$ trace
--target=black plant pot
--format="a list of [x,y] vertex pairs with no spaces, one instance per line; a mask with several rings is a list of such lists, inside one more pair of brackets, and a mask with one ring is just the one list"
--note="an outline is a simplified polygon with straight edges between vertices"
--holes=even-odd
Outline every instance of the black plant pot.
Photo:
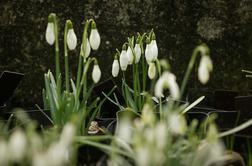
[[[235,99],[236,108],[239,112],[240,110],[240,118],[239,123],[241,123],[245,122],[250,119],[252,118],[252,95],[248,96],[237,96]],[[240,134],[252,136],[252,126],[249,127],[245,129],[238,133]]]
[[0,106],[0,119],[6,119],[5,113],[6,111],[6,104],[4,104]]
[[238,96],[238,92],[237,91],[229,90],[224,90],[220,89],[222,90],[215,90],[214,93],[214,99],[215,107],[216,109],[229,110],[235,110],[235,97]]
[[[19,111],[19,112],[20,113],[24,113],[24,114],[28,115],[28,117],[32,120],[36,121],[39,127],[48,127],[52,126],[52,124],[50,120],[48,119],[51,118],[50,111],[51,110],[29,110],[27,111]],[[5,117],[9,117],[11,114],[19,113],[18,112],[13,111],[9,112],[5,112]]]
[[219,130],[221,131],[225,131],[233,128],[237,125],[239,118],[239,112],[237,111],[231,111],[215,110],[217,111],[212,111],[208,113],[209,116],[214,115],[212,114],[217,115],[217,117],[216,121],[215,121],[217,125]]

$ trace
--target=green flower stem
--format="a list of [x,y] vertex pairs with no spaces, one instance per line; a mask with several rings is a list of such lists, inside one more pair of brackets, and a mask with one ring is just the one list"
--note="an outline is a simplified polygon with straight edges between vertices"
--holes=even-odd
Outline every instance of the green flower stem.
[[147,34],[143,34],[141,40],[140,44],[141,50],[141,52],[142,56],[141,54],[142,68],[142,74],[143,74],[142,78],[142,82],[143,88],[142,86],[142,91],[143,93],[146,89],[146,86],[147,72],[145,59],[144,54],[144,49],[143,42],[142,42],[146,35]]
[[77,76],[76,86],[77,88],[78,89],[80,85],[81,73],[82,69],[82,65],[83,61],[81,53],[79,55],[78,65]]
[[65,70],[65,82],[66,90],[69,94],[69,89],[70,91],[69,86],[69,69],[68,56],[67,41],[68,25],[67,26],[68,22],[67,20],[66,22],[64,32],[64,54]]
[[[87,20],[85,24],[84,29],[82,40],[83,47],[81,48],[84,50],[81,50],[84,58],[83,59],[83,71],[82,75],[81,84],[80,86],[84,85],[83,86],[83,97],[87,96],[86,95],[87,88],[87,84],[86,75],[85,77],[83,76],[87,74],[84,73],[84,71],[86,67],[86,48],[87,44],[88,30],[89,27],[91,22],[94,20],[91,19],[89,20]],[[88,70],[88,66],[87,69],[85,70]]]
[[138,103],[137,94],[138,90],[137,92],[137,79],[136,75],[137,77],[136,68],[137,67],[134,63],[133,66],[133,81],[134,95],[134,99],[135,103]]
[[196,47],[193,52],[189,63],[185,74],[183,78],[182,85],[181,84],[181,89],[180,98],[182,98],[184,93],[184,91],[186,87],[186,85],[188,81],[190,75],[195,63],[196,57],[197,59],[198,51],[199,53],[198,47]]
[[141,90],[139,76],[139,69],[137,68],[139,68],[138,64],[135,64],[136,70],[136,76],[137,88],[137,92],[138,98],[137,96],[138,100],[138,109],[141,110],[142,108],[141,104],[142,106],[141,102],[142,104],[141,96]]
[[88,58],[86,62],[84,67],[83,68],[82,79],[81,77],[80,85],[77,90],[77,100],[79,98],[81,90],[81,88],[84,84],[87,74],[88,70],[90,65],[93,60],[93,57],[92,59]]
[[[54,13],[52,14],[53,18],[54,26],[55,42],[55,58],[56,74],[56,80],[57,84],[59,82],[58,80],[60,76],[61,71],[60,70],[60,63],[59,48],[58,30],[58,23],[56,15]],[[57,92],[59,96],[61,92],[61,86],[57,85],[58,89],[57,87]]]
[[122,90],[124,98],[126,102],[126,106],[129,107],[129,102],[126,97],[126,88],[128,87],[125,86],[126,82],[125,71],[122,71],[123,77],[123,78],[122,82],[123,80],[122,85]]

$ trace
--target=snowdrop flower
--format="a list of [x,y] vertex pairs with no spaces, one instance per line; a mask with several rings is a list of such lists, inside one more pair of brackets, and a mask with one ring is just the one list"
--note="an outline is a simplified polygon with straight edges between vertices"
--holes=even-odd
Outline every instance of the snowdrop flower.
[[73,124],[69,123],[67,123],[64,127],[62,132],[61,135],[60,140],[63,144],[68,145],[70,145],[73,141],[75,134],[75,126]]
[[93,50],[97,50],[99,47],[101,39],[97,29],[96,27],[96,23],[93,21],[92,20],[92,25],[91,25],[92,27],[89,39],[90,43],[91,46]]
[[24,157],[27,146],[27,142],[25,134],[20,130],[16,130],[11,136],[9,142],[9,154],[11,154],[12,159],[15,161],[20,161]]
[[5,141],[1,140],[0,141],[0,165],[8,165],[8,159],[10,155],[10,154],[7,153],[8,149],[8,147]]
[[206,44],[202,44],[200,45],[196,48],[200,53],[202,56],[209,55],[209,49],[207,45]]
[[145,57],[147,62],[149,63],[153,61],[154,61],[154,57],[152,56],[153,54],[152,53],[152,49],[151,44],[147,42],[146,48],[145,51]]
[[95,62],[92,73],[92,78],[94,82],[94,83],[98,83],[101,77],[101,71],[97,62],[96,60]]
[[142,119],[141,119],[144,124],[153,124],[155,120],[155,116],[152,109],[150,104],[146,103],[143,107],[142,112]]
[[130,46],[128,46],[126,54],[127,54],[128,62],[129,65],[133,64],[134,58],[134,56]]
[[153,32],[152,37],[152,39],[150,44],[151,46],[151,50],[153,59],[157,59],[158,55],[158,47],[157,46],[155,34]]
[[168,125],[172,133],[178,135],[182,135],[186,132],[187,128],[187,124],[185,119],[183,115],[173,112],[174,113],[171,113],[168,117]]
[[112,75],[113,77],[117,77],[118,76],[120,67],[119,64],[117,55],[116,55],[113,62],[112,67]]
[[156,75],[156,67],[154,62],[151,62],[149,65],[148,72],[148,76],[150,79],[154,79]]
[[67,43],[69,50],[74,50],[76,48],[77,44],[77,38],[73,28],[72,22],[69,20],[67,22],[68,31],[67,32]]
[[156,126],[155,128],[155,132],[154,137],[155,135],[156,139],[157,148],[161,149],[164,148],[165,144],[166,146],[167,140],[167,125],[166,127],[165,123],[159,122]]
[[63,144],[59,143],[55,143],[51,145],[50,146],[47,151],[46,155],[46,159],[51,162],[49,163],[52,165],[58,166],[63,165],[65,165],[69,160],[68,151],[67,147]]
[[126,71],[128,64],[128,59],[126,51],[126,46],[124,43],[123,48],[121,52],[119,62],[120,60],[120,66],[122,71]]
[[138,147],[136,150],[136,165],[141,166],[146,166],[151,165],[150,163],[152,162],[151,159],[152,158],[150,152],[150,151],[147,146],[140,146],[142,147]]
[[167,71],[162,74],[162,75],[158,80],[155,86],[155,96],[158,97],[164,97],[163,93],[164,89],[169,88],[169,90],[171,94],[171,95],[174,99],[178,99],[180,95],[180,93],[178,85],[176,81],[176,79],[175,75]]
[[55,41],[55,38],[54,25],[52,18],[52,17],[49,16],[49,20],[46,28],[46,35],[45,33],[46,40],[49,45],[53,45]]
[[210,76],[210,72],[214,69],[213,68],[212,62],[209,56],[205,55],[204,54],[201,58],[201,59],[198,70],[198,77],[199,81],[203,84],[206,84],[208,81]]
[[[85,58],[89,57],[91,50],[89,42],[89,41],[87,38],[86,45],[85,55],[83,55],[83,53],[82,54],[82,56],[86,56],[85,57]],[[83,43],[81,46],[81,47],[82,53],[84,51],[83,48],[84,50],[83,45]]]
[[130,46],[128,46],[126,53],[127,54],[128,62],[129,65],[133,64],[134,58],[134,56],[132,50]]
[[134,50],[135,54],[135,61],[136,65],[140,60],[141,56],[141,49],[140,44],[135,44]]
[[202,141],[197,150],[194,160],[192,164],[195,165],[210,165],[216,162],[216,161],[220,161],[220,160],[225,154],[225,149],[223,144],[219,141],[218,136],[218,132],[215,124],[210,124],[208,129],[207,136],[206,140]]

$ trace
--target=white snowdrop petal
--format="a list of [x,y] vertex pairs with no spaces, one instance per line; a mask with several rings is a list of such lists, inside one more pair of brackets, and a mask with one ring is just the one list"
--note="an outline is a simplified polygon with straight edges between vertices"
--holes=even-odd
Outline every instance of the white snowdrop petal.
[[20,130],[18,130],[14,132],[11,136],[9,142],[8,151],[9,149],[9,154],[11,154],[12,159],[15,161],[19,161],[24,157],[26,149],[27,143],[26,137],[24,133]]
[[180,95],[180,91],[178,85],[176,81],[176,79],[175,75],[169,72],[164,72],[158,80],[155,86],[155,96],[158,97],[163,97],[163,93],[164,89],[169,88],[169,90],[171,94],[171,95],[174,99],[178,99]]
[[92,78],[94,82],[94,83],[98,83],[101,77],[101,71],[98,65],[96,65],[98,64],[94,65],[92,73]]
[[172,133],[177,134],[181,134],[181,135],[185,133],[187,128],[186,120],[185,119],[182,115],[175,113],[171,113],[168,117],[168,124],[170,129]]
[[[86,44],[85,56],[86,58],[89,57],[91,50],[88,38]],[[81,46],[81,50],[83,50],[83,43]]]
[[160,77],[156,83],[155,88],[155,96],[159,98],[164,97],[163,92],[163,87],[164,81],[165,81],[163,77]]
[[119,60],[120,62],[120,66],[122,71],[126,71],[128,64],[128,60],[127,55],[125,50],[122,50]]
[[89,39],[91,47],[93,50],[97,50],[99,47],[101,39],[99,33],[97,29],[92,29],[90,35]]
[[209,56],[202,56],[199,66],[198,71],[198,76],[199,80],[202,84],[206,84],[208,81],[210,77],[210,72],[212,71],[213,67],[212,62]]
[[134,58],[131,48],[128,46],[126,54],[128,59],[128,64],[131,65],[133,63],[134,59]]
[[5,141],[1,140],[0,141],[0,165],[8,165],[8,159],[10,154],[7,153],[8,149],[7,143]]
[[113,77],[117,77],[119,73],[119,69],[120,69],[118,60],[116,59],[115,59],[112,65],[112,75]]
[[152,40],[151,43],[151,48],[152,52],[151,50],[152,53],[152,57],[153,59],[157,59],[158,55],[158,49],[157,45],[156,40]]
[[45,35],[47,43],[50,45],[53,45],[55,41],[54,26],[55,25],[51,22],[50,21],[47,25],[46,31],[46,35]]
[[67,43],[69,50],[74,50],[76,48],[77,44],[77,39],[76,35],[74,31],[74,29],[69,29],[67,33]]
[[156,75],[156,68],[155,63],[151,62],[148,69],[148,76],[150,79],[154,79]]
[[153,59],[151,45],[149,44],[146,45],[145,53],[145,57],[147,62],[149,63],[153,61],[155,59]]
[[138,63],[140,61],[141,55],[141,49],[140,44],[136,44],[134,48],[135,56],[136,56],[135,59],[135,63]]

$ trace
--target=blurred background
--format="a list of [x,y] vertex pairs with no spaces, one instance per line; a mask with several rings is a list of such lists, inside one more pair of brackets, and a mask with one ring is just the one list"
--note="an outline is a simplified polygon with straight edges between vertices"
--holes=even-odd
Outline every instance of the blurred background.
[[[193,73],[188,85],[189,88],[193,89],[197,93],[203,90],[210,92],[216,89],[227,89],[239,91],[240,94],[249,94],[252,87],[252,79],[246,78],[240,70],[245,69],[252,70],[252,0],[236,0],[234,1],[226,0],[151,0],[57,0],[0,0],[0,72],[7,70],[24,73],[25,76],[15,93],[12,99],[13,106],[20,106],[24,108],[32,108],[36,104],[42,105],[42,97],[41,93],[44,85],[44,73],[50,69],[54,69],[54,48],[48,45],[45,40],[45,31],[47,23],[47,16],[52,12],[56,13],[60,20],[60,47],[64,46],[62,40],[65,20],[70,18],[74,24],[74,28],[78,38],[78,49],[70,54],[71,60],[70,67],[73,71],[72,76],[75,76],[77,65],[77,60],[83,27],[83,21],[92,18],[95,20],[102,39],[100,49],[90,55],[97,57],[102,73],[102,82],[111,79],[111,68],[116,47],[120,50],[122,45],[126,40],[128,36],[150,31],[153,28],[156,34],[159,51],[159,56],[168,59],[172,67],[172,71],[177,75],[178,82],[182,79],[193,50],[200,43],[204,42],[210,47],[211,55],[214,65],[214,71],[208,84],[203,86],[197,80],[197,70]],[[61,55],[63,58],[63,53],[61,50]]]

